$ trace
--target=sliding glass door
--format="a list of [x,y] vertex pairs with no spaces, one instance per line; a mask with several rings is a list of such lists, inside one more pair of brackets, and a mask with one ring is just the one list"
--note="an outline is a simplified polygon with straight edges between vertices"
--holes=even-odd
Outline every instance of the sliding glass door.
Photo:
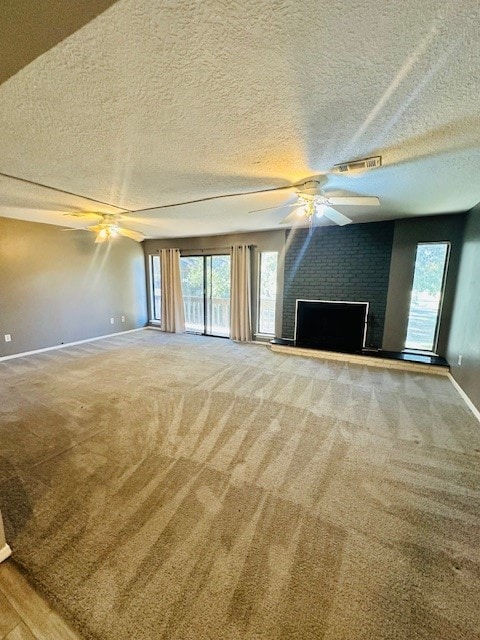
[[229,337],[230,333],[230,255],[211,255],[205,257],[205,285],[206,307],[206,334],[225,337]]
[[186,331],[198,333],[204,333],[205,325],[204,283],[204,261],[203,257],[194,256],[190,257],[180,257],[182,288],[185,312],[185,325]]
[[186,331],[215,336],[230,337],[230,255],[205,255],[203,256],[181,256],[181,268],[182,288],[184,300]]

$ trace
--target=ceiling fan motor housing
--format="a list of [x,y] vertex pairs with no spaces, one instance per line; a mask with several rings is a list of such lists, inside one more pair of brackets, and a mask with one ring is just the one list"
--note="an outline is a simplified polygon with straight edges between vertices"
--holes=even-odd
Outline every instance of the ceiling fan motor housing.
[[308,199],[312,199],[316,196],[320,195],[324,195],[321,187],[327,182],[327,176],[322,176],[320,177],[312,178],[303,183],[299,188],[299,194],[306,197]]

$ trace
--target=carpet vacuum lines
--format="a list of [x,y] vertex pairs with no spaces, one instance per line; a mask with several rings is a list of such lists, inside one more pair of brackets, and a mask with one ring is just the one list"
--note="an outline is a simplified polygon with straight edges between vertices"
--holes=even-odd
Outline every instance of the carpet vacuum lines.
[[0,363],[0,504],[14,561],[88,640],[273,640],[287,638],[302,640],[477,640],[480,626],[480,561],[478,553],[480,522],[480,434],[478,423],[446,377],[289,356],[258,347],[205,337],[143,331]]

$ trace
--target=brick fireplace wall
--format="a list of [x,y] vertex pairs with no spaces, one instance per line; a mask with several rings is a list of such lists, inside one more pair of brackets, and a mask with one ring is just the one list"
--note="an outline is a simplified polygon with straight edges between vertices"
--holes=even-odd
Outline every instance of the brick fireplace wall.
[[381,347],[383,336],[394,228],[394,222],[355,224],[342,227],[336,226],[315,227],[312,232],[308,229],[294,229],[288,233],[286,245],[283,308],[283,338],[294,338],[295,308],[295,299],[308,299],[356,301],[366,301],[370,303],[369,324],[367,334],[367,345]]

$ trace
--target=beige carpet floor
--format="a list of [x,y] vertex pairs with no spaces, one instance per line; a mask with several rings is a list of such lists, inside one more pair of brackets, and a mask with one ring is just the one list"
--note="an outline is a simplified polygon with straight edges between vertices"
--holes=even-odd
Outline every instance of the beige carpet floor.
[[480,426],[446,378],[272,353],[265,346],[235,344],[223,339],[168,335],[149,330],[0,363],[0,502],[15,560],[87,638],[106,640],[146,639],[459,640],[480,638]]

